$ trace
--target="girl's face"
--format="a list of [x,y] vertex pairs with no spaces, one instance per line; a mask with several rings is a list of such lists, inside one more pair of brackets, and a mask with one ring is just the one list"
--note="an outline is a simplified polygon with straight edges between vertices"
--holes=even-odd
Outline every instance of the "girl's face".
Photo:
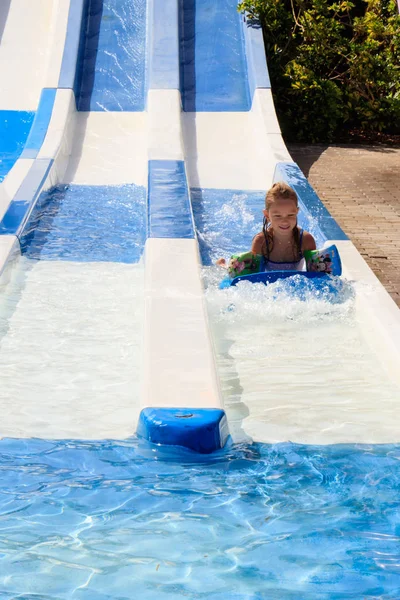
[[282,236],[290,236],[296,226],[299,209],[293,199],[288,199],[282,198],[274,201],[268,210],[263,211],[264,215],[270,223],[275,234]]

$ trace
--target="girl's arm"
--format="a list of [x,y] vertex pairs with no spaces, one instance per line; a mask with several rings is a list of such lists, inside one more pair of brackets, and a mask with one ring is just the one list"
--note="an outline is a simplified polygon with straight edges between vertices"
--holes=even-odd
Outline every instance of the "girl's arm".
[[302,251],[304,254],[304,251],[316,250],[316,243],[314,238],[309,232],[305,231],[303,232],[302,245]]
[[[262,255],[262,248],[265,242],[264,236],[263,232],[259,232],[261,233],[256,234],[252,241],[252,244],[250,252],[254,255]],[[215,264],[224,268],[228,268],[228,264],[225,258],[218,258]]]
[[260,232],[254,236],[252,243],[251,251],[253,255],[261,255],[262,253],[263,247],[265,244],[265,240],[263,232]]

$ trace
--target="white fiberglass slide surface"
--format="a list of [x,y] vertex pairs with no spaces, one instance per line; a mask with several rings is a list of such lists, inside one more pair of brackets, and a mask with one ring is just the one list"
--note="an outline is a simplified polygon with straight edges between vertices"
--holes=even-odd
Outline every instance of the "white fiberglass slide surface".
[[145,186],[147,177],[147,160],[148,116],[146,112],[77,112],[75,129],[71,156],[62,183],[70,183],[90,185],[117,185],[129,183]]
[[32,111],[36,110],[42,88],[46,86],[46,80],[51,42],[51,27],[53,10],[58,0],[1,0],[0,5],[0,70],[1,78],[0,101],[0,110],[15,110]]
[[[399,378],[385,368],[385,359],[368,339],[362,310],[354,297],[341,304],[330,304],[329,300],[309,297],[306,301],[294,298],[284,289],[264,289],[259,285],[249,286],[217,293],[211,285],[208,290],[208,298],[220,373],[231,433],[236,441],[251,440],[269,443],[288,441],[311,444],[352,443],[391,443],[398,439],[397,417],[400,393]],[[357,294],[370,293],[355,284]],[[380,341],[377,333],[375,342]]]
[[261,114],[257,111],[243,112],[212,113],[208,112],[190,113],[183,113],[183,127],[186,158],[189,179],[191,187],[210,188],[245,189],[259,190],[267,188],[272,180],[276,162],[274,150],[260,125]]

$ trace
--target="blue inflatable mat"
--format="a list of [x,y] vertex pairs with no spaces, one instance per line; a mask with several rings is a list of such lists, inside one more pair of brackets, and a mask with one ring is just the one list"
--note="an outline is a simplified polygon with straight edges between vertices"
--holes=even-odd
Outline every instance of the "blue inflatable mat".
[[326,273],[301,271],[272,271],[270,272],[260,272],[236,277],[232,279],[230,278],[224,279],[220,286],[222,288],[231,286],[235,286],[242,281],[248,281],[252,283],[261,283],[265,284],[274,283],[279,280],[285,279],[296,276],[305,277],[308,279],[319,280],[322,282],[326,282],[332,278]]

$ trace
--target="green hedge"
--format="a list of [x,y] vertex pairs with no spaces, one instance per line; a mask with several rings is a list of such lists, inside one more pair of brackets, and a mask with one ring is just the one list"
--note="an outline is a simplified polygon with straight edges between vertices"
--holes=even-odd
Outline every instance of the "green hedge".
[[333,2],[329,0],[243,0],[237,9],[247,11],[250,17],[261,21],[264,33],[265,46],[275,103],[283,134],[288,141],[326,142],[335,140],[344,133],[359,130],[369,133],[380,133],[400,134],[400,20],[396,0],[362,0]]

